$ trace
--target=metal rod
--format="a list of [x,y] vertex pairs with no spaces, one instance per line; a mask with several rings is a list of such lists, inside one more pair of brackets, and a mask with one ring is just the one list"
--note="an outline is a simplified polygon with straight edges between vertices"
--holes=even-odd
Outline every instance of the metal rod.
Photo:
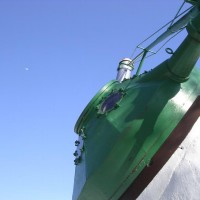
[[198,15],[199,11],[195,6],[192,10],[185,15],[179,20],[176,22],[167,30],[162,34],[154,41],[148,46],[147,45],[146,50],[150,50],[151,49],[159,43],[163,41],[165,39],[179,30],[187,24],[191,18],[193,18]]
[[178,15],[185,3],[185,1],[184,1],[178,11],[171,23],[169,27],[170,28],[173,24]]
[[136,73],[136,76],[140,75],[139,74],[144,61],[144,59],[146,55],[148,52],[145,48],[145,50],[143,52],[142,58],[140,62],[139,66]]

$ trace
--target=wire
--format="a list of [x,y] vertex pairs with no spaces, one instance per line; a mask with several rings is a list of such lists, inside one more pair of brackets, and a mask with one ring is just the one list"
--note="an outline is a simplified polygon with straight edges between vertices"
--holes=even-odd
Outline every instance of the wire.
[[185,0],[180,7],[174,18],[171,23],[168,29],[173,25],[173,23],[181,10],[183,7],[185,3]]
[[131,59],[133,57],[135,53],[137,48],[138,48],[138,46],[136,47],[135,48],[130,57]]

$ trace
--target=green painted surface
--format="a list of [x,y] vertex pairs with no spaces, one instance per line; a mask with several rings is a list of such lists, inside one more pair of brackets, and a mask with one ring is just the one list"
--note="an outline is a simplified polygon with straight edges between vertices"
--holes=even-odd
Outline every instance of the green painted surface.
[[195,32],[198,28],[195,20],[198,20],[200,27],[200,17],[198,16],[188,27],[189,36],[185,40],[170,59],[164,62],[150,72],[120,83],[113,81],[104,86],[91,101],[85,109],[76,123],[75,130],[83,140],[84,146],[84,151],[79,155],[81,160],[76,167],[74,186],[73,200],[117,200],[143,169],[147,165],[169,135],[176,126],[200,93],[200,71],[193,67],[199,57],[200,53],[200,37]]

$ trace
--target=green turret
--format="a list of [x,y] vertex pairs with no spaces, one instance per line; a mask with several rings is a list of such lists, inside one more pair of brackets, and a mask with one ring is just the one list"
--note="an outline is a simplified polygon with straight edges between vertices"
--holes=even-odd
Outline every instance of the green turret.
[[[170,59],[165,61],[151,71],[129,79],[120,79],[120,81],[111,81],[98,92],[87,106],[79,118],[75,126],[75,132],[79,135],[79,139],[76,143],[77,149],[75,153],[76,158],[75,160],[76,168],[74,184],[73,200],[100,200],[135,199],[153,178],[160,169],[167,161],[187,134],[200,114],[196,109],[200,104],[200,71],[194,67],[200,55],[200,13],[187,26],[188,35],[186,38]],[[126,63],[128,59],[124,59],[120,64],[120,69],[126,70],[122,63],[128,66],[127,69],[131,69],[132,65]]]
[[188,33],[188,35],[184,41],[174,54],[170,59],[168,63],[168,68],[172,75],[171,77],[176,81],[178,82],[182,82],[188,79],[189,76],[200,55],[200,16],[199,14],[196,18],[191,21],[187,27]]

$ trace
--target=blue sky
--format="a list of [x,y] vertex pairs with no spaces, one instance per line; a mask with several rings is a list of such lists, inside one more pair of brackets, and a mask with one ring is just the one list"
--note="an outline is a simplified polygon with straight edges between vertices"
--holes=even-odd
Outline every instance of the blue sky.
[[[137,45],[148,36],[174,17],[182,1],[178,0],[161,1],[157,0],[120,0],[116,1],[78,0],[12,0],[0,0],[0,89],[1,93],[0,116],[0,200],[70,200],[72,195],[74,171],[73,156],[75,150],[74,141],[78,138],[73,130],[77,119],[88,102],[101,87],[116,76],[116,69],[119,61],[125,57],[130,57]],[[163,48],[158,54],[144,62],[144,69],[151,69],[168,57]],[[166,46],[175,49],[186,33],[185,31]]]

